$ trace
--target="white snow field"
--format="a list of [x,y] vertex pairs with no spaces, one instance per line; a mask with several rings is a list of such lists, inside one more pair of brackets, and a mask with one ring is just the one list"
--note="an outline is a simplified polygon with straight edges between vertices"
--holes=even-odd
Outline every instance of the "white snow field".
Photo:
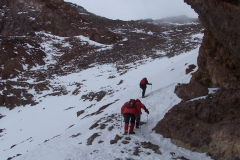
[[[93,159],[102,160],[126,159],[147,160],[166,160],[181,159],[178,157],[184,157],[190,160],[207,160],[212,159],[204,153],[199,153],[190,151],[172,144],[170,139],[161,137],[162,135],[154,133],[152,130],[163,117],[168,110],[181,101],[174,93],[174,89],[177,83],[188,83],[192,74],[185,75],[185,71],[189,64],[193,64],[197,65],[198,48],[191,51],[172,58],[165,58],[153,60],[147,59],[145,64],[139,66],[139,63],[128,65],[133,67],[126,73],[122,75],[119,74],[114,64],[102,65],[98,65],[92,68],[66,76],[58,77],[51,81],[51,85],[57,85],[65,86],[69,94],[60,96],[42,96],[54,92],[52,91],[44,91],[41,96],[35,94],[35,97],[40,103],[34,106],[17,107],[10,111],[6,108],[0,106],[0,114],[5,115],[0,121],[0,129],[4,129],[0,137],[0,160],[6,160],[11,156],[15,160],[89,160]],[[146,123],[139,129],[135,129],[136,135],[123,135],[123,122],[120,114],[120,110],[123,104],[131,98],[139,98],[144,105],[149,109],[150,113],[148,116],[142,109],[142,121]],[[106,91],[107,95],[99,102],[95,99],[91,101],[82,99],[82,95],[86,95],[90,92],[98,92],[101,91]],[[147,88],[146,92],[147,98],[141,98],[141,91],[139,87],[139,81],[146,76],[149,82],[153,84]],[[142,142],[149,142],[159,146],[160,154],[154,153],[152,149],[144,148],[139,144]],[[98,133],[99,136],[95,138],[91,145],[87,144],[87,139],[95,133]],[[76,88],[75,83],[81,83],[80,93],[76,95],[71,94]],[[114,139],[117,134],[124,137],[115,144],[110,144],[110,140]],[[109,105],[99,114],[93,114],[105,105]],[[130,137],[129,144],[123,144],[122,142],[125,137]],[[135,147],[139,147],[139,156],[133,154]],[[100,124],[99,126],[92,129],[88,129],[96,122]],[[84,113],[77,117],[77,112],[84,109]],[[105,129],[99,128],[102,123],[107,125]],[[108,128],[111,126],[115,127],[110,132]],[[197,70],[196,66],[193,72]],[[118,83],[123,80],[121,84]],[[110,76],[115,78],[109,78]]]

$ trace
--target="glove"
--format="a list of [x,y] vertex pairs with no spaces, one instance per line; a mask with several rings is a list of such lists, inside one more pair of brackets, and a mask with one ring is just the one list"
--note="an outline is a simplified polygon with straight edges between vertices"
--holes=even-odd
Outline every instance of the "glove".
[[152,85],[152,83],[149,84]]
[[148,109],[146,112],[149,114],[149,113]]

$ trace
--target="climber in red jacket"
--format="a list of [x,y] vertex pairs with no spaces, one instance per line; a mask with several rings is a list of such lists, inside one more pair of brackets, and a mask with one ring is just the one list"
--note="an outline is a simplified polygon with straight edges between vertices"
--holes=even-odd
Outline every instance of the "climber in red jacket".
[[128,132],[129,120],[131,124],[130,126],[129,133],[130,134],[135,134],[135,132],[133,130],[135,125],[135,121],[137,117],[138,114],[141,114],[141,105],[145,106],[139,101],[141,100],[130,99],[130,101],[126,102],[121,108],[121,113],[124,117],[125,124],[124,127],[124,134],[127,134]]
[[146,97],[145,96],[145,92],[147,87],[147,83],[148,85],[152,85],[152,83],[149,83],[146,77],[144,78],[140,81],[140,87],[142,90],[142,98]]

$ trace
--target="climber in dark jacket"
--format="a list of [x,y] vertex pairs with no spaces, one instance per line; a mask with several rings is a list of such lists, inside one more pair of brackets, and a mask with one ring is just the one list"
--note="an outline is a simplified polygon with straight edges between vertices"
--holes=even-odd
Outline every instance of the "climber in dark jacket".
[[147,87],[147,83],[148,85],[152,85],[152,83],[149,83],[146,77],[144,78],[140,81],[140,87],[142,90],[142,98],[146,97],[145,96],[145,92]]

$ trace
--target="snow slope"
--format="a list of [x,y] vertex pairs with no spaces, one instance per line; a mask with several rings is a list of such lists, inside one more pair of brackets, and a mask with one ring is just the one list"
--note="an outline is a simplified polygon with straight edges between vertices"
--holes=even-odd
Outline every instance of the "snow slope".
[[[184,157],[191,160],[195,160],[212,159],[204,153],[200,153],[192,152],[176,146],[170,142],[170,139],[164,138],[160,135],[151,131],[170,108],[181,101],[174,93],[174,89],[177,83],[188,83],[192,75],[186,75],[185,71],[189,64],[193,64],[197,65],[198,48],[187,53],[171,58],[164,58],[155,60],[147,59],[145,64],[141,65],[138,63],[129,65],[134,68],[129,69],[127,73],[120,75],[113,64],[97,66],[80,72],[71,74],[67,76],[57,77],[51,81],[51,85],[60,84],[66,88],[69,94],[61,96],[55,96],[37,97],[40,103],[35,106],[18,107],[10,111],[2,106],[0,109],[0,113],[5,116],[0,121],[0,128],[5,130],[1,133],[0,142],[0,160],[5,160],[12,156],[14,160],[78,160],[97,159],[101,160],[112,159],[158,159],[164,160],[181,159],[178,157]],[[149,109],[150,113],[148,116],[143,110],[142,121],[147,123],[141,126],[141,129],[135,129],[136,135],[126,135],[115,144],[110,144],[110,140],[114,139],[117,134],[122,136],[124,123],[121,122],[120,107],[131,98],[139,98],[142,102]],[[81,96],[91,92],[98,92],[105,91],[108,93],[101,101],[97,102],[96,99],[92,101],[82,99]],[[139,82],[143,77],[147,77],[152,86],[148,86],[146,93],[149,96],[144,99],[140,98],[141,92],[139,88]],[[150,149],[142,147],[141,142],[149,142],[159,146],[160,154],[155,153]],[[87,139],[96,132],[99,136],[95,138],[91,145],[87,145]],[[80,93],[77,95],[70,94],[76,89],[75,83],[81,83]],[[106,106],[102,113],[90,115],[103,107]],[[130,137],[129,144],[123,144],[124,137]],[[136,147],[139,147],[139,157],[133,154]],[[90,130],[89,129],[96,122],[100,125]],[[84,113],[77,117],[77,112],[84,109]],[[105,129],[99,128],[103,124],[107,125]],[[115,127],[111,131],[107,128],[111,126]],[[45,91],[45,95],[53,91]],[[119,84],[122,79],[123,83]],[[111,76],[115,78],[108,78]]]

